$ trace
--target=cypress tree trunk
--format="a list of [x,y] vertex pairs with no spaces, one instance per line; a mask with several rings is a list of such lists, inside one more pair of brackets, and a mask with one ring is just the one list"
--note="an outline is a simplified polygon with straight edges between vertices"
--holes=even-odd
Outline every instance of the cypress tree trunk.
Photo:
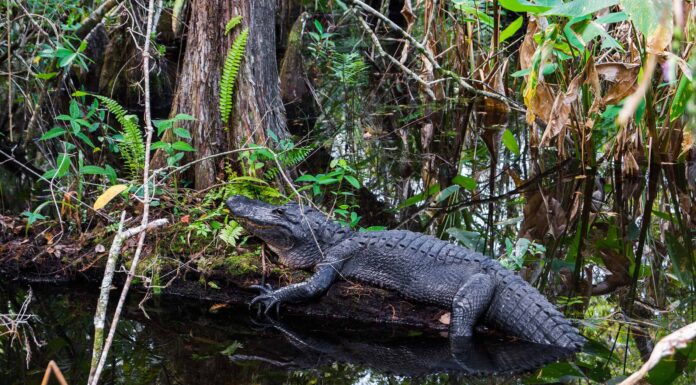
[[[204,189],[214,184],[217,175],[222,169],[223,158],[211,157],[216,154],[239,146],[249,139],[262,145],[265,141],[267,128],[273,131],[281,138],[286,137],[285,109],[280,98],[275,39],[275,0],[192,0],[188,22],[186,45],[171,114],[184,113],[192,115],[197,121],[186,123],[192,135],[192,145],[196,150],[195,159],[209,158],[196,163],[193,170],[196,189]],[[235,38],[243,28],[249,28],[247,47],[235,88],[234,107],[227,129],[223,123],[218,108],[221,75],[227,53]],[[243,15],[243,23],[225,36],[224,31],[226,24],[233,16]]]

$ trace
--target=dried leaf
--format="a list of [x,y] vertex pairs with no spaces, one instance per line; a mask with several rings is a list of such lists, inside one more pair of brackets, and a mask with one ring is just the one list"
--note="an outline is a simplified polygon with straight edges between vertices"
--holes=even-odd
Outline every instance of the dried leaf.
[[530,68],[532,64],[532,59],[534,54],[536,50],[537,45],[534,39],[534,35],[537,33],[539,29],[536,17],[530,17],[528,23],[527,30],[523,41],[520,47],[519,51],[519,55],[520,69]]
[[[572,104],[577,101],[580,93],[580,86],[590,82],[591,88],[596,95],[599,95],[599,82],[597,73],[594,64],[593,60],[588,60],[585,67],[582,72],[573,79],[568,87],[568,89],[564,94],[560,94],[555,98],[546,129],[542,137],[540,145],[543,146],[548,144],[551,139],[559,135],[561,131],[569,122]],[[558,148],[562,147],[560,142]]]
[[211,305],[208,311],[211,313],[215,314],[215,313],[219,312],[220,309],[228,308],[229,306],[229,304],[223,303],[219,303]]
[[635,91],[638,74],[640,70],[639,64],[625,63],[603,63],[595,66],[597,73],[601,79],[612,83],[604,97],[604,105],[614,105],[620,103],[622,100]]
[[94,209],[97,210],[104,208],[110,201],[122,192],[128,188],[128,185],[115,185],[110,187],[103,193],[98,197],[93,206]]
[[527,116],[527,121],[530,125],[536,116],[547,122],[550,120],[551,113],[555,99],[554,95],[554,90],[547,83],[542,83],[537,86],[535,94],[528,105]]
[[[484,116],[482,116],[481,125],[484,127],[489,127],[499,125],[505,125],[508,121],[508,115],[510,111],[510,107],[505,103],[499,100],[486,97],[483,101],[482,106],[478,106],[477,111]],[[488,77],[487,84],[489,88],[495,90],[497,94],[506,95],[506,91],[503,80],[504,75],[507,71],[508,60],[505,60],[501,65],[497,65],[493,70],[493,74]]]
[[694,133],[692,132],[687,128],[685,128],[683,132],[683,138],[681,146],[681,152],[680,156],[685,153],[694,148],[695,148],[696,144],[696,139],[695,141]]

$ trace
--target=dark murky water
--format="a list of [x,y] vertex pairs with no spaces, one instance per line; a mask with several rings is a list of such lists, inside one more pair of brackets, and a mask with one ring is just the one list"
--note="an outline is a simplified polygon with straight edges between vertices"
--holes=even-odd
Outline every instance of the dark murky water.
[[[490,383],[493,375],[496,383],[519,383],[534,376],[529,370],[566,354],[543,346],[499,340],[491,337],[458,346],[453,354],[448,339],[416,330],[341,322],[319,322],[303,319],[283,320],[282,324],[255,321],[245,309],[221,307],[214,314],[209,306],[182,299],[166,297],[150,300],[145,307],[148,317],[139,309],[136,302],[129,304],[119,326],[117,336],[102,383],[114,384],[432,384]],[[48,360],[55,360],[71,384],[84,384],[89,370],[93,311],[96,300],[96,289],[42,287],[34,286],[29,312],[39,317],[30,321],[38,346],[30,339],[31,359],[27,369],[25,350],[15,341],[11,344],[8,336],[0,337],[0,384],[39,384]],[[9,287],[0,284],[0,315],[17,311],[27,294],[27,287]],[[512,375],[521,370],[526,370],[528,374]]]

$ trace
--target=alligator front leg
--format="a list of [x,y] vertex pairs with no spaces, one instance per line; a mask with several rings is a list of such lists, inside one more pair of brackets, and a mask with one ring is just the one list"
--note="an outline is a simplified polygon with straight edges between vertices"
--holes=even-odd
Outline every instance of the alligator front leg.
[[479,318],[487,309],[493,297],[495,289],[495,285],[492,278],[485,274],[478,273],[471,276],[469,280],[459,289],[454,298],[452,308],[452,314],[450,326],[450,338],[453,343],[453,347],[457,340],[468,340],[473,334],[473,329],[476,322]]
[[258,303],[265,308],[265,313],[268,313],[274,306],[278,310],[281,302],[304,302],[318,297],[324,294],[335,281],[346,259],[350,257],[351,253],[357,250],[357,243],[346,240],[334,246],[325,252],[325,257],[324,261],[318,264],[315,272],[307,281],[286,286],[277,290],[273,290],[268,286],[255,285],[250,287],[259,290],[263,293],[251,300],[250,307]]

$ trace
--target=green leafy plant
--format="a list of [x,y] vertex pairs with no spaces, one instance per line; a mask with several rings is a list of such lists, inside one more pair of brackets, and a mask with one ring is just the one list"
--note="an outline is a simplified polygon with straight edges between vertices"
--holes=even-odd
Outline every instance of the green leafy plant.
[[45,201],[38,206],[32,211],[24,211],[21,215],[27,218],[27,223],[25,229],[25,233],[27,233],[31,226],[37,221],[46,219],[46,216],[40,213],[45,207],[51,203],[51,201]]
[[183,157],[186,152],[194,152],[195,150],[191,145],[183,140],[191,139],[191,135],[189,131],[182,127],[175,127],[175,124],[180,121],[190,121],[195,120],[192,116],[185,114],[177,114],[174,118],[163,120],[154,120],[153,124],[157,130],[157,135],[161,138],[167,137],[166,133],[171,131],[174,137],[180,139],[171,143],[161,140],[153,143],[151,147],[153,150],[160,149],[164,151],[167,155],[167,162],[168,166],[176,166]]
[[89,60],[84,53],[87,47],[87,40],[81,40],[78,46],[76,48],[69,40],[64,40],[62,44],[58,44],[54,47],[46,46],[43,50],[39,52],[39,57],[56,59],[58,67],[63,68],[69,68],[74,64],[85,70],[89,69],[87,63]]
[[[234,86],[237,75],[238,74],[248,38],[249,32],[247,28],[244,28],[234,41],[227,54],[220,83],[220,92],[219,111],[223,122],[228,123],[233,104]],[[225,30],[225,35],[237,25],[241,22],[241,17],[237,16],[229,21]]]
[[107,97],[99,95],[94,95],[109,111],[116,119],[122,127],[122,135],[123,139],[119,146],[121,155],[127,167],[129,168],[132,178],[136,178],[144,166],[145,148],[141,129],[137,123],[137,118],[133,115],[128,115],[126,110],[116,101]]

